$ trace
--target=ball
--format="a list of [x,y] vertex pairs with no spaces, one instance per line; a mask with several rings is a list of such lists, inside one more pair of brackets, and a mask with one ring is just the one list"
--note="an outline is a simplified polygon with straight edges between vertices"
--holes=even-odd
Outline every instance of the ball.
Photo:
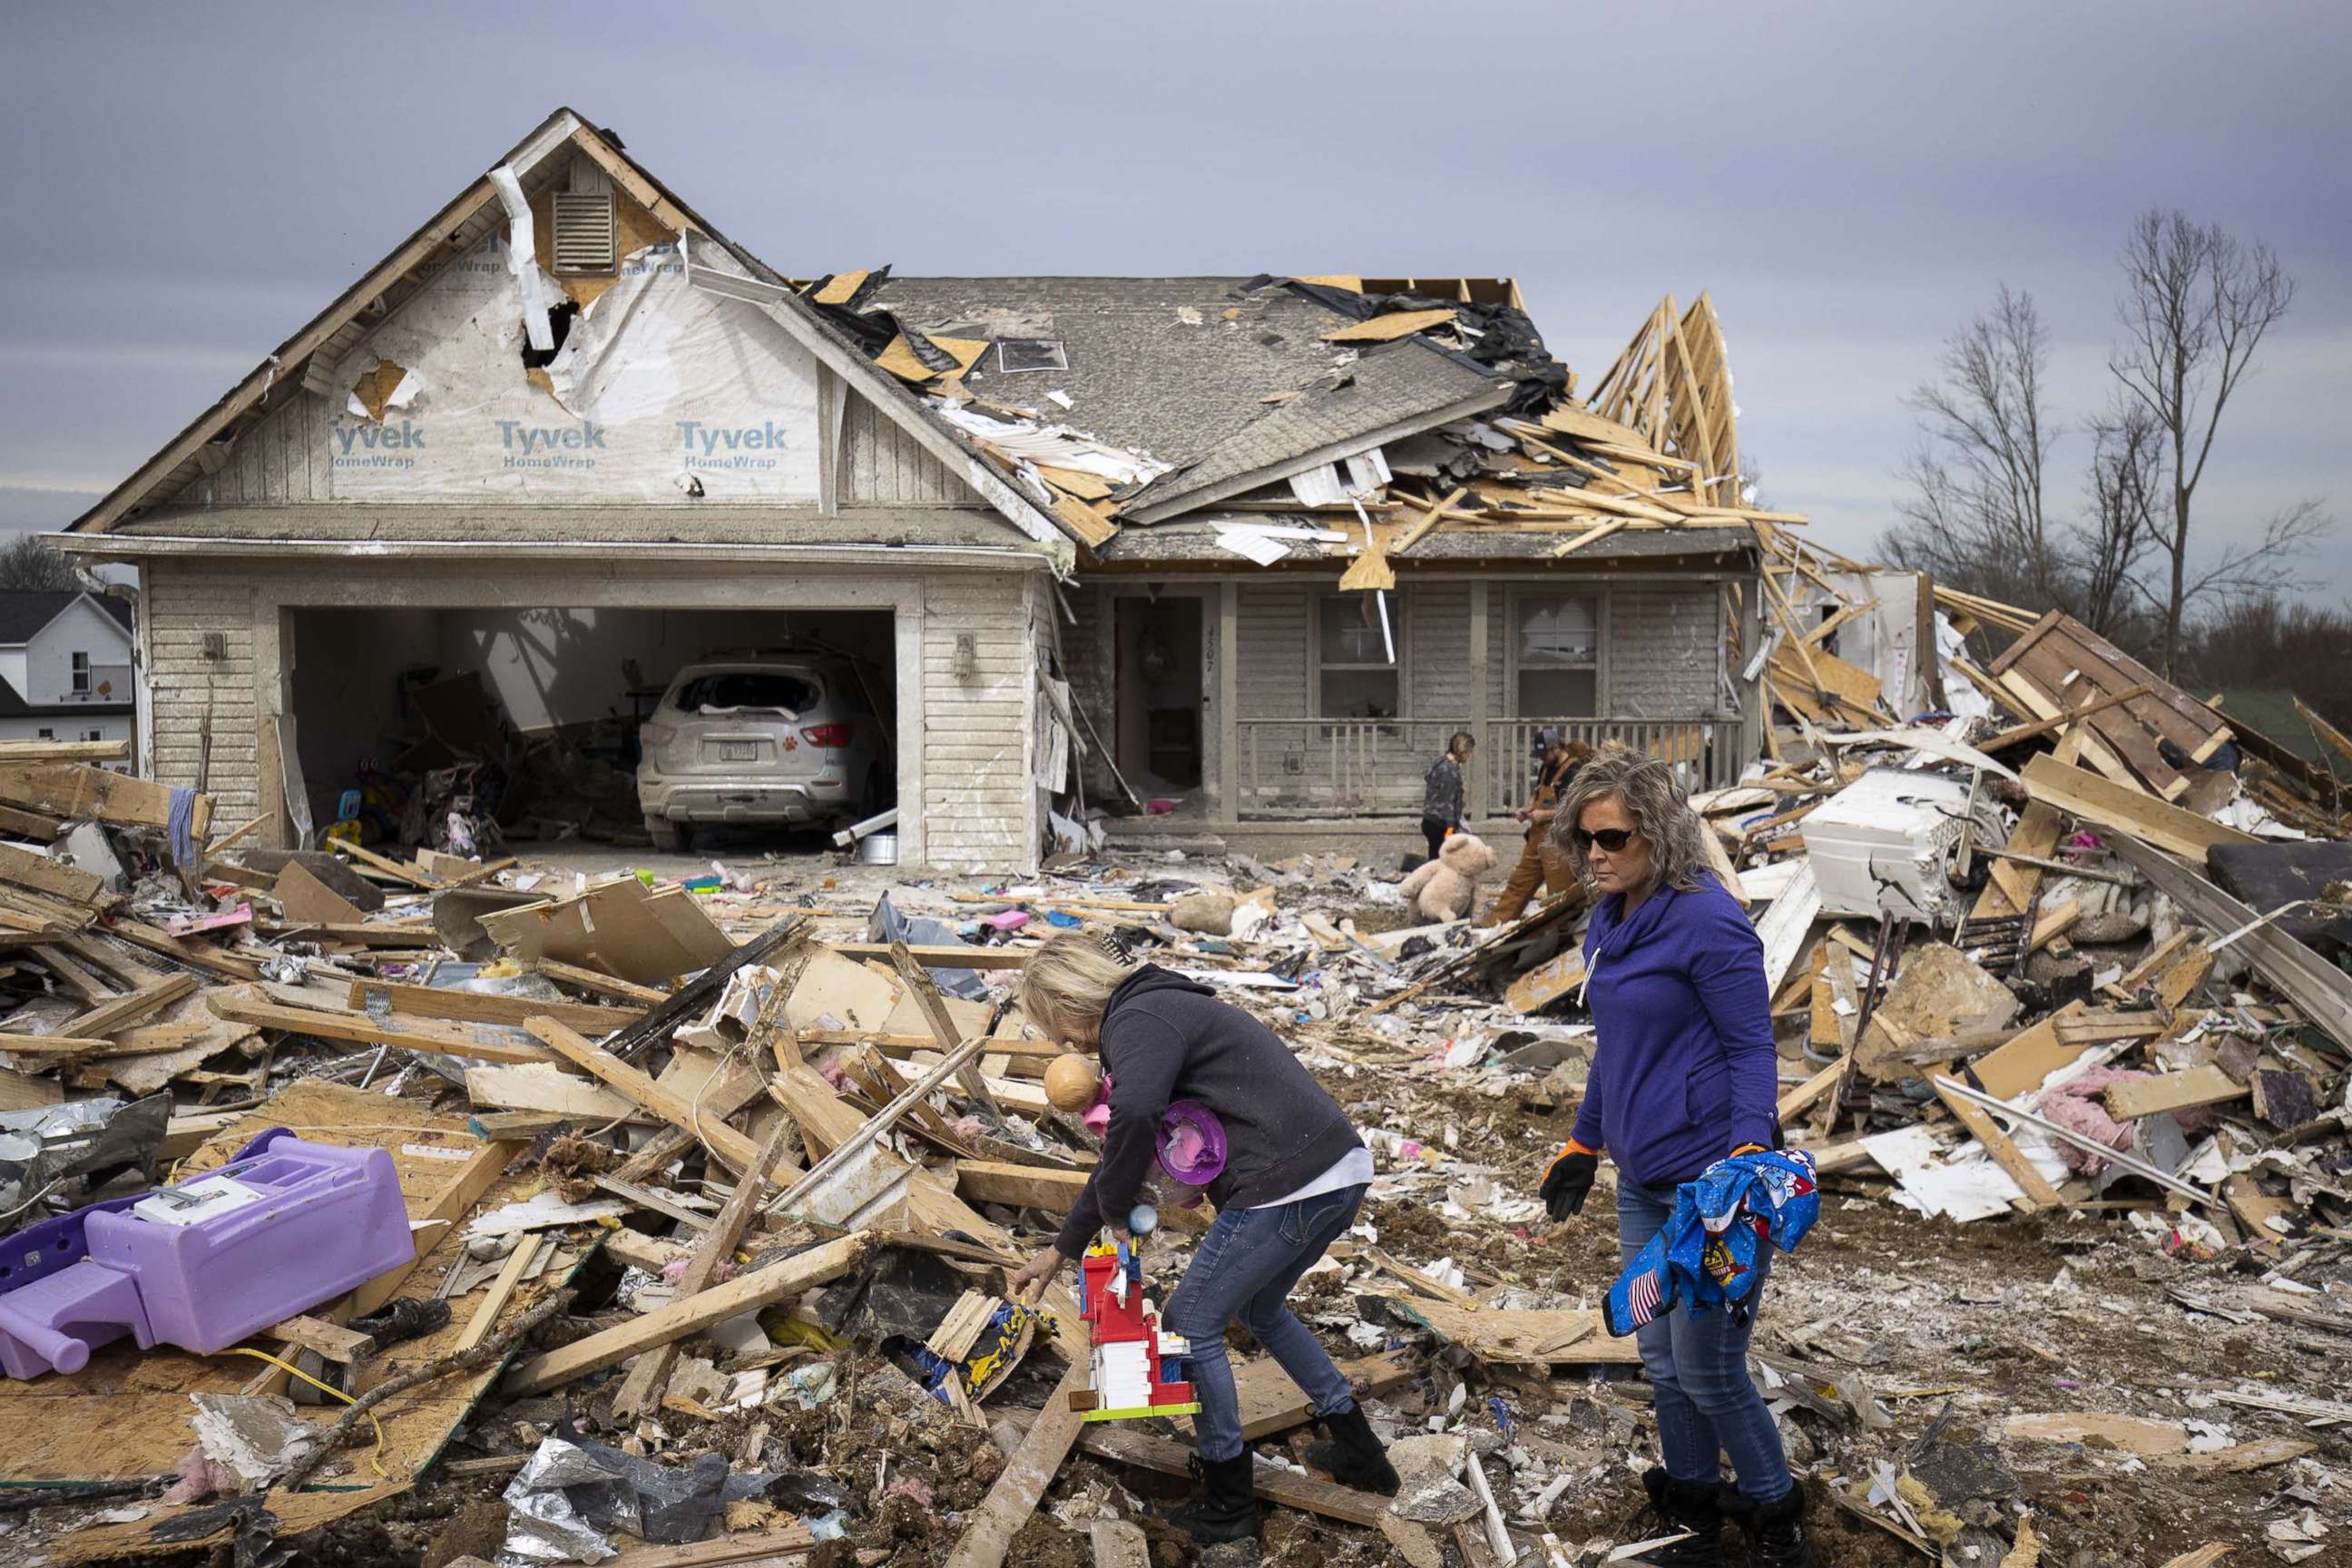
[[1140,1237],[1153,1233],[1156,1229],[1158,1219],[1156,1209],[1149,1204],[1139,1204],[1132,1208],[1128,1217],[1128,1229],[1131,1235]]

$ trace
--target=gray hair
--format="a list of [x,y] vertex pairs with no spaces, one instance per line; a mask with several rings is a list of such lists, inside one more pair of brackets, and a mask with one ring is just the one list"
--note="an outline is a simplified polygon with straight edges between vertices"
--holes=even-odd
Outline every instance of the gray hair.
[[1591,874],[1584,851],[1573,837],[1585,806],[1613,798],[1622,804],[1638,831],[1648,842],[1660,883],[1685,891],[1698,891],[1714,874],[1702,837],[1708,830],[1689,805],[1686,795],[1670,764],[1614,742],[1604,744],[1578,771],[1562,797],[1550,826],[1554,843],[1566,852],[1577,875],[1590,886]]

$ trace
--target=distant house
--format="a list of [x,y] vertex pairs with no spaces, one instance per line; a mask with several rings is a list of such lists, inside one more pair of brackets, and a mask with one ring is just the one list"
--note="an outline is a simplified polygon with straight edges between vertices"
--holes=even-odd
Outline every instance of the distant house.
[[131,605],[79,590],[0,592],[0,740],[133,741],[134,702]]

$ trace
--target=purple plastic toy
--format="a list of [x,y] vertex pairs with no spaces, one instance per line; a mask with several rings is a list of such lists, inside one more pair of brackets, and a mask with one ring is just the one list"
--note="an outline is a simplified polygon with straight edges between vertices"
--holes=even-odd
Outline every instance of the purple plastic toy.
[[0,1243],[0,1370],[19,1380],[84,1368],[92,1349],[130,1334],[142,1350],[162,1342],[209,1355],[414,1258],[415,1247],[394,1163],[387,1151],[311,1144],[281,1127],[260,1134],[226,1164],[180,1184],[89,1206],[32,1226]]

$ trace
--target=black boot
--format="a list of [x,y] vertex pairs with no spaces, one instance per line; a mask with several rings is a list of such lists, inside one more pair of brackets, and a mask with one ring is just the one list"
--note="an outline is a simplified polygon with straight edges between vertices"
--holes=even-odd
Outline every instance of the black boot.
[[1663,1535],[1691,1532],[1682,1539],[1655,1547],[1633,1561],[1657,1568],[1726,1568],[1722,1549],[1722,1514],[1716,1485],[1672,1479],[1662,1468],[1646,1470],[1643,1479],[1651,1498],[1643,1516],[1661,1527],[1652,1533]]
[[1254,1492],[1254,1458],[1246,1447],[1234,1459],[1212,1461],[1194,1456],[1191,1466],[1202,1483],[1202,1495],[1167,1512],[1168,1521],[1189,1533],[1197,1545],[1206,1546],[1255,1538],[1260,1520]]
[[1752,1539],[1749,1562],[1756,1568],[1815,1568],[1816,1560],[1811,1547],[1810,1531],[1805,1521],[1806,1498],[1801,1483],[1770,1503],[1750,1506],[1743,1512],[1742,1522]]
[[1307,1457],[1310,1465],[1325,1470],[1344,1486],[1385,1496],[1396,1496],[1401,1481],[1360,1408],[1351,1404],[1346,1411],[1318,1418],[1328,1441],[1309,1445]]

